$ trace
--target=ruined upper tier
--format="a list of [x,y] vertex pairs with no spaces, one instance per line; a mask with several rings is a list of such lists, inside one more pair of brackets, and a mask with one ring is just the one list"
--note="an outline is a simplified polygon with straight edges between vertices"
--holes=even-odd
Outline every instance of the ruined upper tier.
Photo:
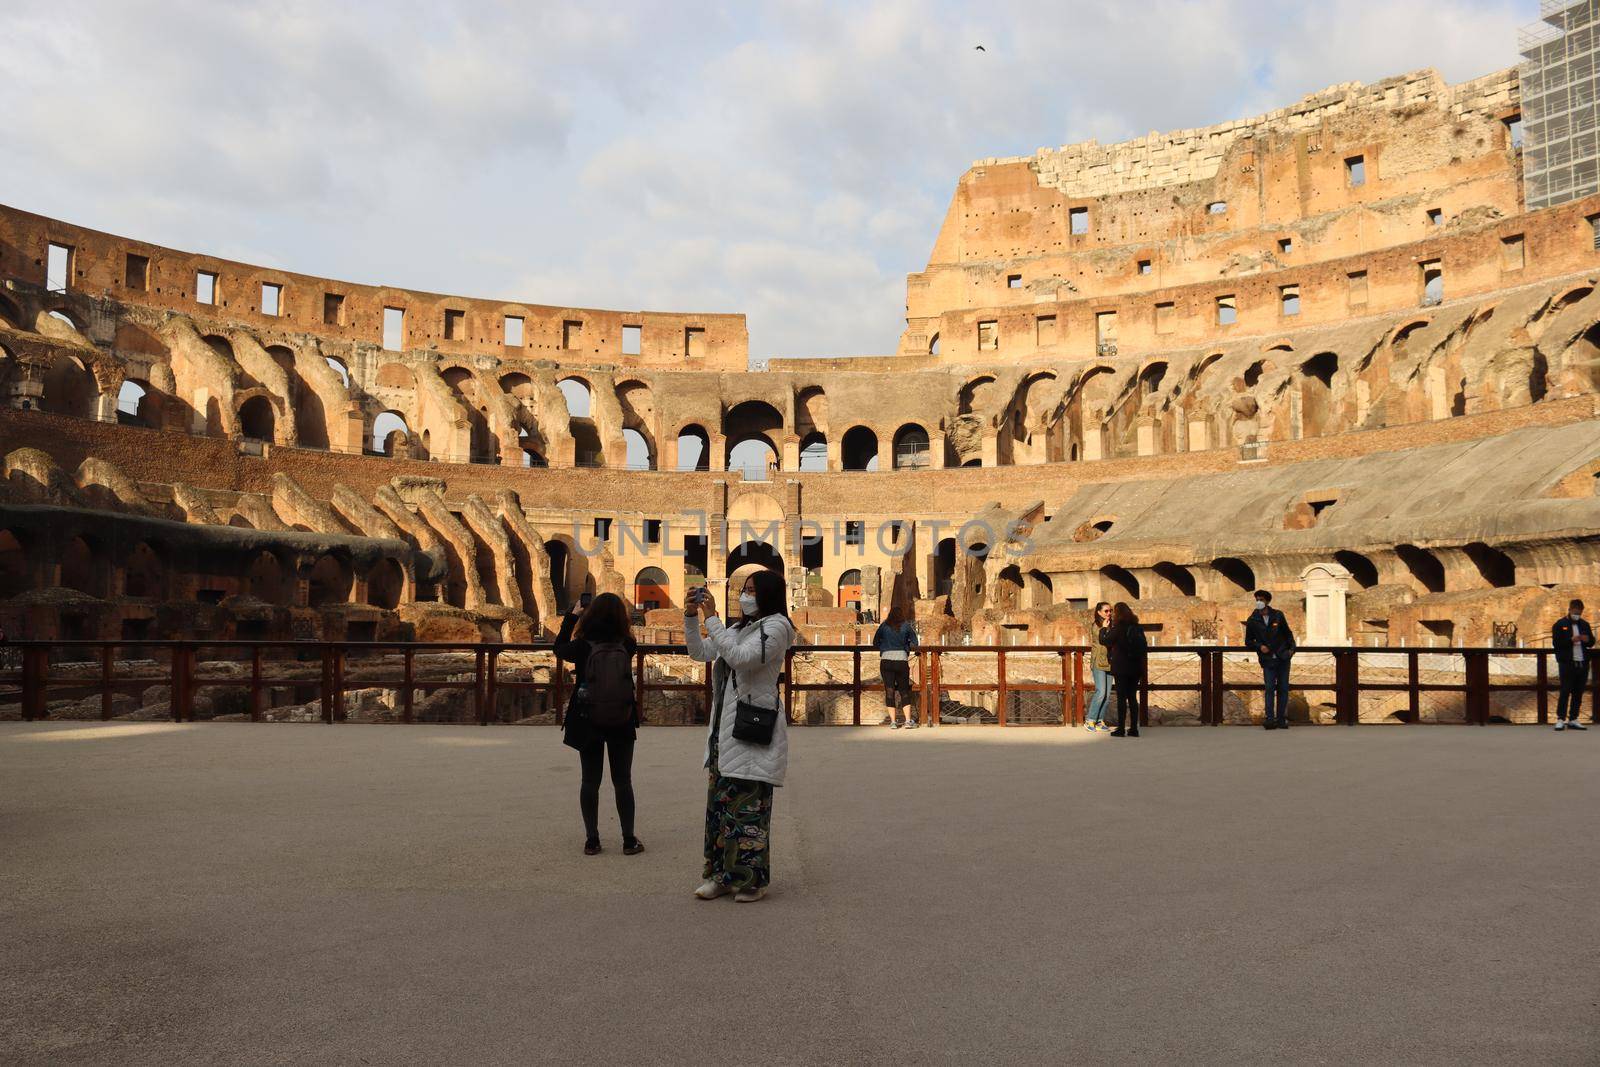
[[1429,69],[1367,85],[1344,83],[1262,116],[1105,146],[1092,141],[1019,157],[978,161],[960,180],[925,270],[907,277],[907,326],[898,351],[957,361],[1086,358],[1109,344],[1142,349],[1196,343],[1277,328],[1277,321],[1324,322],[1415,305],[1427,286],[1422,264],[1438,260],[1449,238],[1482,235],[1484,253],[1443,256],[1444,284],[1453,295],[1491,291],[1523,266],[1499,259],[1497,241],[1522,231],[1505,223],[1522,213],[1519,150],[1513,142],[1519,113],[1517,73],[1513,68],[1452,87]]

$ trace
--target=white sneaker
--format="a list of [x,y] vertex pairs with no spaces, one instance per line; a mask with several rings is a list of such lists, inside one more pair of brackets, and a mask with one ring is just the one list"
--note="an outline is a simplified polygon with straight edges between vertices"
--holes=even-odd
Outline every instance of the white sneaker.
[[1558,720],[1554,728],[1557,731],[1563,731],[1566,727],[1566,722],[1563,720]]
[[745,889],[738,891],[735,896],[735,902],[738,903],[759,901],[764,898],[767,892],[767,887],[758,887],[760,888]]
[[696,897],[703,900],[711,900],[727,894],[731,891],[729,887],[713,880],[707,879],[693,892]]
[[1567,721],[1567,728],[1573,730],[1585,730],[1588,728],[1575,719]]

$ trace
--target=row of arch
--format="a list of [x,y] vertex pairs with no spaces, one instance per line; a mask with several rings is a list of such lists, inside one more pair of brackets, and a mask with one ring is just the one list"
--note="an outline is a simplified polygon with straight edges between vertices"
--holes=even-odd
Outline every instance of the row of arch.
[[[231,574],[195,574],[193,553],[170,549],[157,539],[139,539],[113,562],[112,546],[93,533],[79,533],[48,547],[55,555],[55,585],[102,600],[115,596],[162,601],[172,600],[192,583],[196,600],[214,600],[226,595],[244,595],[274,606],[293,605],[297,570],[291,560],[267,548],[248,553]],[[48,549],[36,535],[23,530],[0,529],[0,600],[16,596],[35,588],[35,566]],[[319,555],[301,569],[307,583],[306,606],[319,607],[351,603],[357,571],[350,555],[336,550]],[[399,607],[406,590],[406,569],[393,557],[383,556],[364,569],[365,605],[390,610]]]

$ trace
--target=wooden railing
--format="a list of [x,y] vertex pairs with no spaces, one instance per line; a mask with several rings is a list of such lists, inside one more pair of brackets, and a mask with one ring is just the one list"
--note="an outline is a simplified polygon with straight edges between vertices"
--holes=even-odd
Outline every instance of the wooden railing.
[[[152,709],[177,722],[223,719],[272,722],[296,710],[308,721],[476,722],[559,721],[568,699],[572,677],[547,644],[129,640],[125,641],[23,641],[0,646],[0,715],[86,718],[152,717]],[[1305,698],[1319,720],[1351,725],[1366,721],[1489,723],[1496,720],[1548,723],[1559,688],[1549,648],[1306,648],[1300,649],[1291,669],[1291,690]],[[918,720],[931,726],[956,720],[1011,726],[1081,724],[1092,687],[1087,646],[941,646],[921,647],[910,657]],[[1249,720],[1262,683],[1251,652],[1238,646],[1154,646],[1139,694],[1140,720],[1216,725]],[[883,721],[877,652],[863,645],[800,645],[788,651],[781,697],[790,723],[859,726]],[[710,712],[711,670],[689,662],[681,644],[640,646],[635,663],[637,695],[646,722],[705,723]],[[379,716],[352,715],[349,698],[358,691],[381,691],[388,702]],[[442,713],[419,707],[418,694],[463,693]],[[1587,682],[1587,718],[1592,719],[1600,691],[1600,671]],[[213,706],[217,692],[243,693],[220,715]],[[674,710],[660,711],[670,694]]]

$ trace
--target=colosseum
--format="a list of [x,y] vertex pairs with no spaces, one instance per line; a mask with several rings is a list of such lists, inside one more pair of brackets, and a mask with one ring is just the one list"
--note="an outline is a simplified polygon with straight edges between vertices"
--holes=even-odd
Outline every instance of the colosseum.
[[801,631],[814,643],[855,643],[894,602],[913,609],[927,640],[1015,645],[1081,642],[1087,605],[1102,599],[1134,602],[1156,645],[1237,641],[1255,587],[1274,590],[1306,644],[1397,647],[1538,644],[1573,594],[1600,602],[1600,195],[1529,209],[1520,139],[1521,92],[1514,68],[1453,86],[1431,71],[1329,88],[1269,114],[1106,145],[1090,142],[976,162],[957,182],[925,268],[907,277],[904,331],[894,354],[753,361],[743,315],[581,308],[430,293],[301,275],[143,243],[0,207],[0,455],[0,621],[13,638],[527,642],[541,640],[585,591],[622,593],[654,641],[681,639],[684,591],[766,566],[786,574]]

